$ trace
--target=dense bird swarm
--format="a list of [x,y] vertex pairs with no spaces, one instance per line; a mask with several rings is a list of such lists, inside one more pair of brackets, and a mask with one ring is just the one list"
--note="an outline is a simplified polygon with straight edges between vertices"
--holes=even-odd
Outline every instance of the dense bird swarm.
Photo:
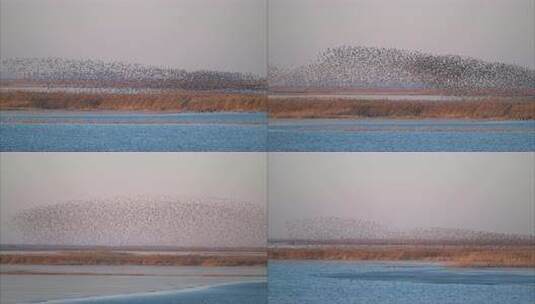
[[471,58],[453,55],[433,55],[420,52],[386,48],[342,46],[335,48],[330,48],[320,54],[314,62],[294,68],[285,68],[271,67],[269,74],[269,85],[273,88],[281,87],[288,88],[294,87],[303,88],[428,88],[457,90],[461,92],[466,90],[493,89],[509,90],[513,89],[535,89],[535,70],[513,65],[501,63],[493,63]]
[[22,211],[13,218],[13,226],[20,234],[24,243],[33,244],[64,245],[132,246],[171,246],[194,247],[264,247],[266,242],[265,229],[265,211],[260,207],[248,202],[238,202],[219,199],[180,199],[169,197],[118,197],[118,198],[87,201],[74,201],[33,208]]
[[346,241],[350,243],[353,241],[357,243],[369,241],[404,241],[411,242],[420,241],[424,242],[463,243],[468,243],[472,244],[485,243],[493,244],[500,243],[511,243],[520,242],[524,243],[535,242],[535,235],[523,235],[499,233],[463,229],[432,227],[428,228],[420,228],[405,230],[399,230],[371,221],[351,218],[329,217],[316,217],[312,218],[298,219],[287,222],[286,228],[289,239],[296,240],[319,241]]
[[3,59],[0,63],[0,71],[1,79],[33,81],[45,84],[49,86],[98,87],[131,87],[165,89],[213,90],[220,89],[243,90],[255,90],[264,89],[266,81],[257,75],[232,72],[208,71],[196,71],[190,72],[182,69],[166,68],[118,62],[106,62],[98,60],[72,60],[57,58],[17,58],[15,59]]

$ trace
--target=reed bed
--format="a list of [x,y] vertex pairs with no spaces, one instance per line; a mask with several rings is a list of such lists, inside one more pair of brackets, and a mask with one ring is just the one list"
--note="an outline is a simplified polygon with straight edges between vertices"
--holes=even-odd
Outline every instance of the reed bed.
[[91,111],[143,111],[166,112],[260,112],[265,111],[266,98],[262,95],[256,94],[247,94],[212,92],[200,92],[176,91],[157,93],[88,93],[42,92],[13,91],[0,93],[0,110],[68,110]]
[[19,254],[4,254],[0,255],[0,264],[21,264],[44,265],[142,265],[165,266],[257,266],[266,264],[266,255],[211,255],[191,254],[183,255],[161,254],[142,254],[124,253],[104,251],[74,251],[49,254]]
[[267,100],[264,94],[229,93],[208,91],[164,91],[156,93],[92,93],[7,91],[0,93],[0,110],[51,110],[84,111],[132,111],[165,112],[267,112],[272,119],[334,118],[349,119],[368,119],[372,118],[393,119],[460,119],[505,120],[535,120],[535,97],[510,98],[497,96],[492,98],[445,101],[408,101],[344,99],[286,98]]
[[268,253],[269,259],[282,260],[336,260],[359,261],[369,261],[373,260],[384,261],[416,261],[439,262],[447,265],[461,267],[535,267],[535,247],[531,246],[512,247],[496,247],[492,246],[476,247],[454,246],[375,246],[368,247],[364,246],[357,248],[338,248],[334,247],[324,248],[271,248]]
[[373,118],[398,119],[481,119],[504,120],[535,120],[535,97],[511,98],[495,97],[475,100],[471,99],[450,101],[406,101],[384,100],[374,100],[326,99],[327,100],[298,98],[273,99],[269,100],[269,114],[271,118],[290,118],[294,119],[311,118],[348,118],[352,119]]

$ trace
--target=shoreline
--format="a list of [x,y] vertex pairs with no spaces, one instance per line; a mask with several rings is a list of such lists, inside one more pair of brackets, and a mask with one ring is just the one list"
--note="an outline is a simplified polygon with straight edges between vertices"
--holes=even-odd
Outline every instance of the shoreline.
[[368,119],[398,119],[419,120],[423,119],[464,120],[483,120],[487,121],[498,120],[516,120],[520,121],[535,120],[535,98],[517,99],[510,99],[497,97],[478,100],[442,101],[427,101],[417,100],[413,101],[393,100],[375,100],[341,99],[337,98],[318,100],[302,98],[274,99],[269,101],[269,119],[353,119],[357,120]]
[[159,266],[191,266],[214,267],[262,266],[266,265],[267,259],[267,255],[263,253],[256,255],[247,254],[219,255],[217,253],[209,255],[197,254],[193,253],[180,255],[162,254],[139,254],[124,252],[90,251],[78,251],[56,252],[51,254],[39,253],[33,254],[29,250],[27,253],[7,254],[0,254],[0,264],[13,265],[136,265]]
[[372,245],[357,247],[345,247],[327,246],[319,248],[307,247],[273,247],[268,250],[268,260],[291,260],[356,261],[407,261],[436,262],[446,266],[461,267],[478,267],[485,268],[489,267],[512,268],[535,268],[535,246],[421,246],[402,245],[398,246],[383,246]]
[[131,94],[111,93],[51,92],[7,91],[9,92],[0,92],[0,111],[27,110],[27,109],[75,111],[140,111],[145,112],[150,111],[158,113],[163,112],[173,112],[177,113],[190,112],[261,112],[266,110],[266,96],[241,93],[199,92],[182,91],[157,93],[135,93]]
[[239,93],[181,91],[157,93],[134,93],[130,94],[110,93],[58,92],[0,91],[0,111],[27,111],[36,113],[40,112],[59,111],[67,113],[77,112],[86,113],[135,113],[153,114],[236,113],[267,113],[268,119],[344,119],[348,120],[383,119],[418,120],[422,119],[467,120],[535,120],[535,96],[486,96],[476,99],[472,96],[460,97],[460,100],[408,100],[386,99],[368,100],[364,97],[341,98],[334,95],[321,99],[305,96],[295,97],[280,97],[273,98],[267,95]]
[[[448,266],[465,267],[522,267],[535,268],[535,245],[386,245],[328,246],[273,246],[267,249],[267,253],[259,252],[255,255],[238,253],[230,255],[193,253],[185,254],[140,254],[124,252],[75,251],[43,253],[35,253],[29,252],[12,254],[6,253],[0,254],[0,265],[64,265],[77,266],[88,265],[111,266],[115,265],[152,266],[186,266],[217,267],[265,266],[269,260],[331,260],[354,261],[410,261],[437,262]],[[50,273],[23,273],[17,272],[1,274],[33,274],[38,275]],[[80,275],[86,274],[80,271]]]
[[0,115],[3,113],[37,114],[62,114],[66,115],[85,114],[108,115],[204,115],[209,115],[213,114],[228,115],[236,114],[265,115],[267,120],[277,123],[281,122],[296,121],[334,120],[345,121],[367,121],[371,122],[378,121],[439,121],[450,122],[454,121],[471,122],[501,122],[505,121],[522,122],[535,122],[535,117],[524,118],[496,117],[488,118],[464,116],[446,116],[448,117],[432,116],[427,117],[419,116],[376,116],[372,117],[368,116],[336,115],[315,115],[311,116],[305,115],[277,115],[273,116],[271,113],[264,111],[205,111],[201,112],[189,111],[165,111],[143,110],[106,110],[84,109],[54,109],[32,108],[25,108],[3,109],[0,106]]
[[173,115],[182,114],[186,115],[193,114],[204,114],[206,115],[215,114],[265,114],[268,112],[262,111],[218,111],[206,112],[184,111],[165,111],[143,110],[111,110],[89,109],[54,109],[32,108],[25,108],[3,109],[0,108],[0,113],[4,112],[7,113],[13,113],[17,112],[22,113],[49,114],[101,114],[105,115],[107,114],[111,115],[124,114],[134,114],[145,115],[149,114],[158,115]]
[[[0,270],[0,275],[14,275],[57,276],[62,276],[66,275],[73,276],[101,276],[108,277],[106,276],[145,277],[152,277],[156,276],[161,277],[192,277],[215,278],[256,278],[265,277],[265,275],[245,274],[160,274],[128,273],[109,273],[87,272],[49,272],[14,270],[16,271],[4,271]],[[68,265],[71,266],[93,266],[91,265]],[[43,265],[46,266],[66,266],[64,265]],[[243,266],[246,267],[261,267],[259,266]],[[109,265],[100,265],[103,266],[111,266]],[[180,266],[172,266],[175,267],[182,267]],[[34,265],[27,265],[30,266],[36,266]],[[137,266],[143,266],[142,264]],[[116,265],[110,265],[113,266],[118,266]],[[1,263],[0,266],[1,269]]]
[[160,290],[141,292],[122,294],[98,296],[90,296],[78,298],[73,298],[50,300],[45,301],[44,303],[84,303],[88,301],[93,302],[95,301],[105,303],[105,301],[116,300],[121,300],[126,301],[130,299],[137,300],[140,298],[148,298],[147,300],[157,297],[173,296],[188,293],[208,290],[213,288],[228,287],[235,285],[260,284],[267,284],[267,280],[259,281],[243,281],[214,284],[191,287],[187,287],[179,289]]

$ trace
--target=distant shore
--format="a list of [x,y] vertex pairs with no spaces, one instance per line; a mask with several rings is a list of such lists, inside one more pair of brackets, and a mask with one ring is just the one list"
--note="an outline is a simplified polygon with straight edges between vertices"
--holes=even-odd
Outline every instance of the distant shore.
[[514,267],[535,268],[535,246],[503,246],[435,245],[359,245],[357,246],[273,246],[267,250],[267,255],[262,252],[255,254],[248,253],[222,254],[213,253],[209,254],[195,253],[182,254],[162,253],[148,253],[140,254],[136,253],[92,250],[48,252],[24,252],[4,253],[0,254],[0,264],[19,265],[138,265],[161,266],[203,266],[207,267],[230,266],[265,266],[268,259],[275,260],[331,260],[354,261],[411,261],[436,262],[455,267]]
[[333,260],[356,261],[416,261],[437,262],[456,267],[520,267],[535,268],[535,246],[458,246],[402,245],[370,245],[366,246],[345,247],[341,246],[301,247],[273,247],[268,250],[268,259],[279,260]]
[[379,99],[367,100],[365,96],[342,96],[333,95],[317,97],[304,95],[298,96],[280,96],[268,99],[264,94],[255,94],[209,91],[175,91],[118,93],[42,91],[9,90],[0,92],[0,110],[5,111],[15,110],[34,111],[86,111],[103,112],[118,111],[127,112],[131,111],[159,113],[170,113],[239,112],[267,112],[271,119],[456,119],[497,120],[535,120],[535,96],[488,96],[476,97],[472,96],[458,97],[452,100],[415,100],[413,95],[411,100],[395,100],[395,94],[384,100]]
[[0,110],[55,110],[78,111],[133,111],[156,112],[263,112],[266,108],[266,100],[265,96],[257,94],[213,92],[191,91],[166,91],[159,93],[146,93],[142,92],[130,93],[94,93],[58,92],[6,91],[0,93]]
[[368,119],[372,118],[387,119],[467,119],[490,120],[535,120],[535,97],[484,97],[477,99],[468,98],[464,100],[438,100],[433,101],[427,100],[363,100],[333,97],[329,99],[294,97],[270,99],[269,104],[269,114],[271,118],[282,119],[303,119],[326,118],[351,119]]
[[242,254],[238,252],[233,254],[225,253],[217,254],[217,252],[209,254],[192,252],[185,254],[159,253],[146,253],[140,254],[136,253],[100,250],[76,250],[78,251],[38,252],[26,252],[4,253],[0,254],[0,264],[53,265],[139,265],[162,266],[204,266],[208,267],[225,266],[258,266],[265,265],[267,260],[266,255],[261,252],[254,254],[247,252]]

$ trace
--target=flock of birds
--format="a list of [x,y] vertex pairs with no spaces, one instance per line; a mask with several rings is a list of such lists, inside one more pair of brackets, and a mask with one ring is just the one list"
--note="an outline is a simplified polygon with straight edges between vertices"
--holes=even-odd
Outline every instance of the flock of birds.
[[445,243],[467,243],[471,244],[486,243],[492,244],[513,243],[521,242],[524,243],[535,242],[535,235],[524,235],[500,233],[454,228],[442,228],[438,227],[424,228],[418,228],[406,230],[396,230],[373,221],[350,218],[330,217],[316,217],[314,218],[297,219],[287,222],[286,227],[287,236],[289,240],[326,242],[333,241],[352,243],[360,243],[388,241],[401,242],[422,242]]
[[164,89],[216,90],[220,89],[251,90],[263,89],[265,85],[265,80],[253,74],[247,74],[235,72],[205,71],[194,71],[190,72],[182,69],[166,68],[119,62],[106,62],[99,60],[76,60],[57,58],[9,58],[0,61],[0,79],[10,79],[42,82],[49,86],[112,87],[130,87]]
[[50,86],[111,87],[130,87],[163,89],[226,90],[264,90],[268,87],[304,88],[427,88],[456,90],[460,92],[467,90],[491,89],[496,90],[514,90],[535,89],[535,70],[510,64],[488,62],[477,59],[453,55],[437,55],[399,49],[353,46],[343,46],[335,48],[329,48],[320,54],[314,62],[294,68],[284,68],[270,67],[267,79],[258,75],[230,72],[206,71],[187,71],[182,69],[158,67],[117,62],[106,62],[98,60],[75,60],[56,58],[27,58],[3,59],[0,63],[0,78],[42,82]]
[[17,232],[24,243],[31,244],[94,246],[165,246],[188,247],[261,247],[266,245],[266,227],[265,212],[263,208],[248,202],[239,202],[221,199],[178,198],[170,197],[137,196],[133,197],[117,197],[110,199],[100,199],[88,201],[71,201],[27,209],[14,216],[12,220],[13,229]]
[[[13,223],[25,242],[64,245],[100,245],[123,246],[134,245],[236,247],[249,247],[264,246],[266,242],[266,218],[264,209],[249,203],[239,203],[219,200],[131,197],[103,200],[66,202],[25,210],[13,218]],[[271,68],[268,77],[269,87],[330,88],[444,88],[458,91],[480,89],[514,90],[535,89],[535,70],[503,63],[494,63],[458,56],[441,56],[412,51],[383,48],[342,46],[328,49],[319,55],[315,62],[295,68]],[[140,87],[164,89],[211,89],[262,90],[266,88],[266,79],[250,74],[209,71],[188,72],[184,70],[96,60],[72,60],[56,58],[35,58],[31,59],[3,59],[0,63],[0,78],[43,82],[49,85],[111,87]],[[312,240],[400,239],[464,240],[517,240],[520,236],[456,229],[430,228],[407,231],[396,231],[371,221],[329,217],[291,221],[286,228],[291,239]]]
[[[267,242],[266,230],[267,226],[265,209],[252,203],[213,198],[185,198],[146,196],[136,196],[55,203],[23,210],[12,218],[11,224],[22,243],[31,244],[82,246],[160,246],[183,247],[265,247]],[[531,243],[535,241],[535,235],[521,235],[447,228],[421,228],[406,230],[396,230],[373,221],[330,216],[291,220],[286,224],[287,240],[298,241],[358,243],[377,242],[415,242],[488,244]]]
[[293,68],[271,68],[269,74],[269,87],[329,88],[433,88],[459,90],[482,89],[535,89],[535,70],[509,64],[488,62],[472,58],[452,55],[434,55],[415,51],[411,51],[389,48],[343,46],[335,48],[330,48],[321,53],[313,63]]

